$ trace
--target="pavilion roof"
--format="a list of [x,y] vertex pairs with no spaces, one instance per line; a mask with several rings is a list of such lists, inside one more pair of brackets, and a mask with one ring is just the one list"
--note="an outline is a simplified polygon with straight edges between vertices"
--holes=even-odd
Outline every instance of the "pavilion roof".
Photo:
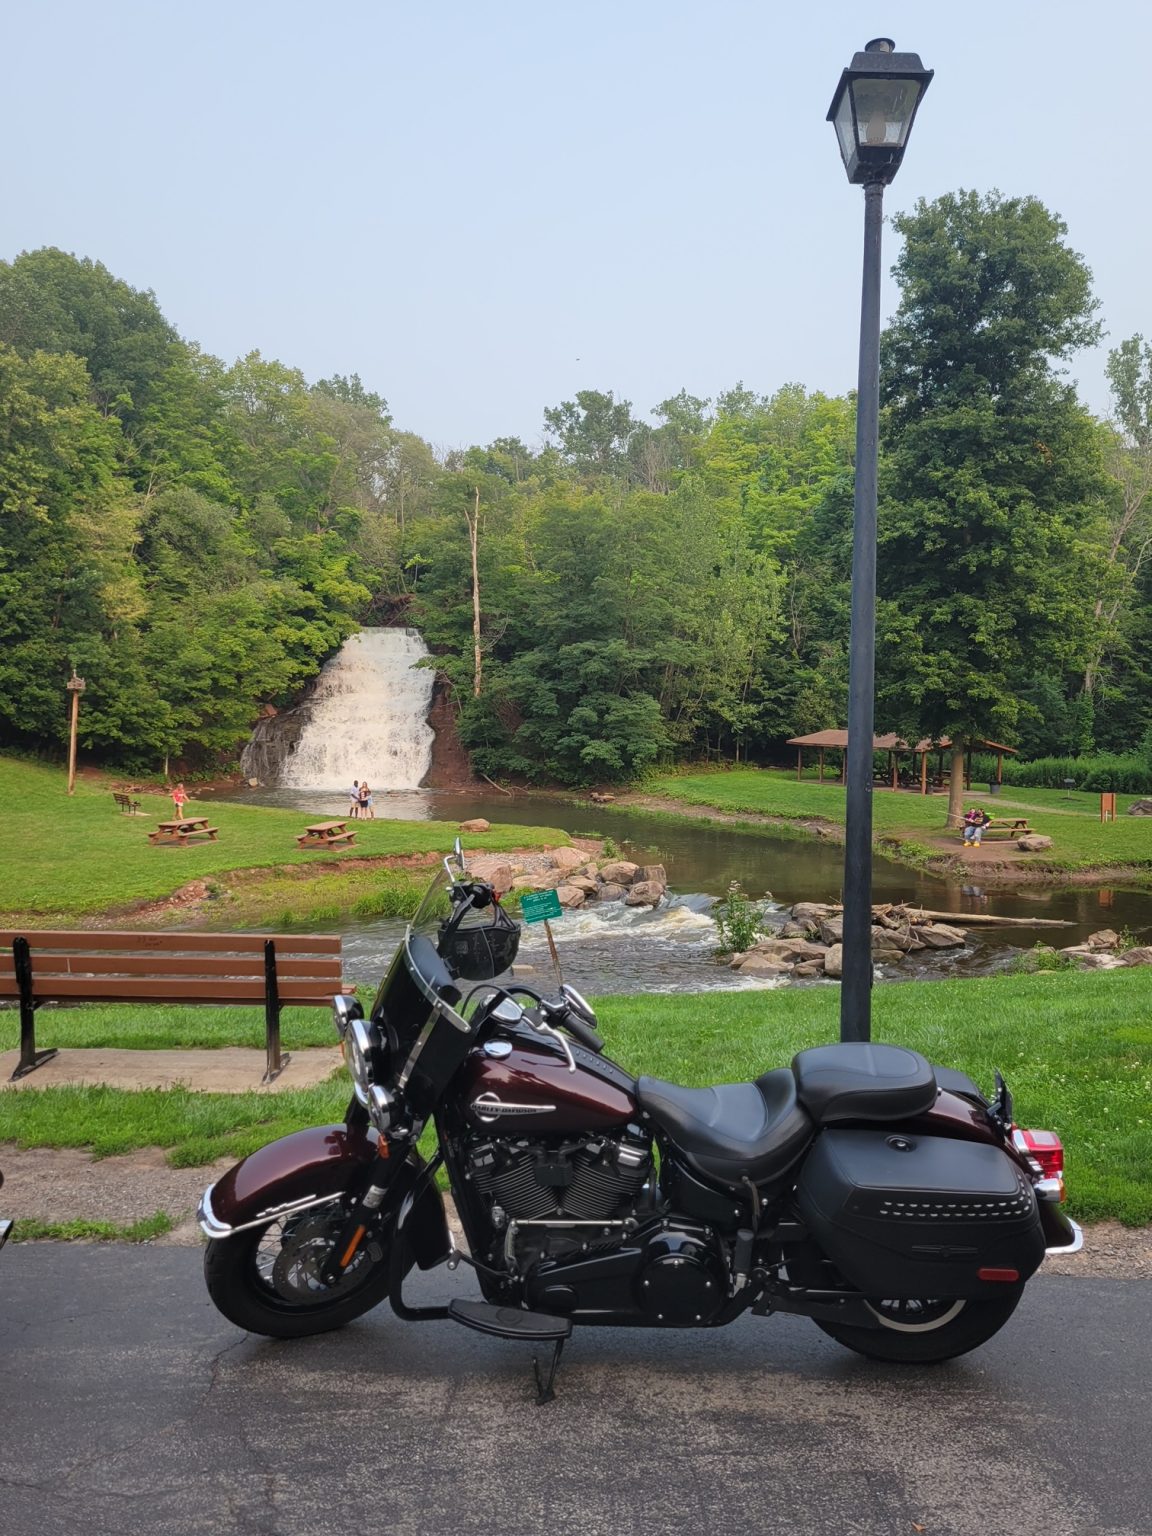
[[[914,748],[909,748],[907,742],[893,733],[873,736],[873,751],[913,752],[917,754],[950,747],[952,742],[946,737],[936,741],[926,738],[919,741]],[[788,745],[846,749],[848,744],[848,733],[846,729],[827,729],[788,739]],[[972,744],[995,751],[1016,755],[1018,750],[999,743],[978,739]]]

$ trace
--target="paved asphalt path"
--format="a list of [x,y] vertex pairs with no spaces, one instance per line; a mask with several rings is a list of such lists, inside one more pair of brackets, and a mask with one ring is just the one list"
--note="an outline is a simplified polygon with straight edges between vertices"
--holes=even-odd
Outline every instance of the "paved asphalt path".
[[[720,1332],[578,1331],[562,1366],[556,1403],[534,1406],[528,1348],[482,1337],[449,1323],[404,1324],[382,1309],[340,1333],[287,1345],[243,1336],[210,1307],[196,1250],[42,1244],[7,1248],[0,1257],[0,1531],[5,1536],[185,1536],[234,1532],[241,1536],[440,1536],[776,1536],[1152,1536],[1152,1289],[1148,1282],[1039,1277],[1001,1337],[960,1363],[912,1372],[873,1365],[844,1351],[803,1319],[743,1320]],[[467,1275],[439,1272],[412,1285],[420,1301],[471,1288]]]

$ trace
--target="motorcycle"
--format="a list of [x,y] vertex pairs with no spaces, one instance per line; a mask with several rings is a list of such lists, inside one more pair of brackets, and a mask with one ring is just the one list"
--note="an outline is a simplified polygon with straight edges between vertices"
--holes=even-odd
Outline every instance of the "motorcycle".
[[[367,1014],[347,995],[334,998],[335,1021],[354,1089],[343,1123],[295,1132],[242,1160],[204,1193],[199,1209],[208,1290],[218,1310],[241,1329],[282,1339],[337,1329],[385,1300],[404,1321],[450,1320],[487,1334],[551,1347],[534,1360],[538,1402],[550,1400],[561,1351],[575,1325],[716,1329],[745,1313],[803,1315],[848,1349],[881,1361],[940,1362],[983,1345],[1007,1322],[1046,1252],[1076,1250],[1083,1236],[1064,1212],[1063,1148],[1056,1133],[1016,1127],[1011,1094],[998,1072],[991,1100],[969,1078],[901,1046],[847,1043],[810,1048],[753,1081],[697,1089],[631,1073],[606,1057],[593,1008],[568,984],[547,997],[511,975],[521,931],[488,883],[468,877],[459,845],[438,871]],[[439,1306],[413,1306],[403,1292],[412,1269],[472,1268],[481,1294]],[[435,1176],[444,1167],[467,1249],[454,1243]],[[425,1131],[436,1146],[427,1160],[419,1145]]]

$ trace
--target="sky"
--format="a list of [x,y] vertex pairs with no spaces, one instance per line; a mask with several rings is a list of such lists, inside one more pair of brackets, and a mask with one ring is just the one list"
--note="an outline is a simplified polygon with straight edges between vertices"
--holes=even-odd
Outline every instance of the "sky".
[[[966,0],[962,3],[687,0],[277,0],[10,0],[1,10],[0,259],[48,244],[99,260],[133,287],[152,289],[177,330],[227,361],[255,349],[301,369],[309,380],[354,372],[388,400],[395,422],[445,450],[510,434],[539,444],[544,410],[584,389],[611,390],[642,415],[681,389],[708,398],[738,382],[765,394],[790,381],[837,394],[856,385],[863,198],[846,180],[826,112],[841,70],[870,37],[888,35],[936,72],[885,208],[891,213],[962,187],[1038,197],[1068,224],[1068,241],[1090,264],[1108,338],[1069,370],[1093,411],[1107,411],[1106,349],[1137,331],[1152,337],[1152,201],[1147,194],[1147,75],[1152,52],[1150,0]],[[885,266],[896,256],[897,236],[886,231]]]

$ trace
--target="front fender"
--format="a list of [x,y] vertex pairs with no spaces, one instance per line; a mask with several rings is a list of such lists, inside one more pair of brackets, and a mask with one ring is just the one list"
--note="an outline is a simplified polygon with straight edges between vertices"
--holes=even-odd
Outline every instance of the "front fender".
[[[342,1123],[299,1131],[268,1144],[232,1167],[202,1195],[198,1213],[200,1227],[211,1240],[222,1240],[271,1221],[337,1200],[355,1187],[358,1178],[376,1157],[379,1137],[373,1128],[350,1128]],[[432,1180],[421,1180],[405,1224],[405,1235],[421,1268],[430,1268],[448,1255],[450,1244],[443,1202]],[[413,1148],[388,1193],[388,1207],[394,1214],[414,1188],[426,1165]]]

